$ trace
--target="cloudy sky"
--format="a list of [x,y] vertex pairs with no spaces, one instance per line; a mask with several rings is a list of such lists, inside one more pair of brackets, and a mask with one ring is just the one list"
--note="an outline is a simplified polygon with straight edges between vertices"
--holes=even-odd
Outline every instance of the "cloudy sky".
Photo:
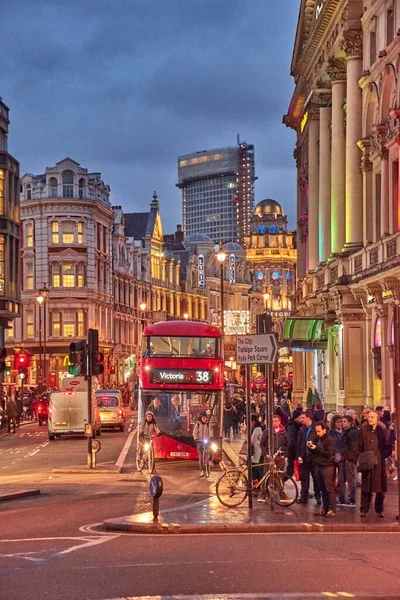
[[181,220],[181,192],[176,188],[178,155],[235,144],[237,134],[256,147],[256,202],[268,196],[279,201],[289,216],[291,228],[295,228],[295,195],[296,177],[292,152],[295,141],[294,133],[281,123],[287,110],[294,85],[289,73],[299,4],[298,0],[15,0],[9,2],[0,22],[2,65],[0,94],[10,109],[9,151],[20,161],[22,172],[40,173],[68,155],[90,171],[101,171],[104,181],[112,187],[112,204],[121,204],[126,211],[146,211],[154,189],[159,195],[164,232],[172,232]]

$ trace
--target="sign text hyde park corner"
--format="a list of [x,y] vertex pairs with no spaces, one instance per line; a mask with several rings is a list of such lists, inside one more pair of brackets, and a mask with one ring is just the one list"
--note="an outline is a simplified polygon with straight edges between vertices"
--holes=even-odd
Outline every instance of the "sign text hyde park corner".
[[274,334],[262,334],[260,335],[249,335],[237,336],[237,363],[242,365],[249,364],[263,364],[274,363],[277,355],[277,341]]

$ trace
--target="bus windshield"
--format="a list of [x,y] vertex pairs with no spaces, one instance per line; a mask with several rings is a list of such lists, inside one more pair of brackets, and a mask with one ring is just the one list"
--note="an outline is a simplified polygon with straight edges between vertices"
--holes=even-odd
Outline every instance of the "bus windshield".
[[185,337],[163,336],[148,336],[144,341],[143,355],[147,357],[153,356],[162,357],[187,358],[206,357],[217,358],[217,339],[213,337]]
[[192,435],[194,425],[201,411],[209,412],[210,423],[215,432],[215,436],[219,434],[219,424],[218,420],[220,412],[218,399],[219,397],[218,392],[188,391],[182,392],[170,392],[163,390],[156,392],[142,392],[142,402],[139,417],[139,421],[143,421],[146,410],[151,410],[160,429],[163,434],[175,437],[185,437]]

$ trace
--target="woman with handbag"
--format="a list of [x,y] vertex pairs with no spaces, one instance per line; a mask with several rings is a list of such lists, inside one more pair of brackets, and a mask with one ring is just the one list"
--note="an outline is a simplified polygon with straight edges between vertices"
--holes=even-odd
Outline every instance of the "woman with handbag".
[[362,472],[360,517],[365,517],[369,510],[373,493],[375,493],[375,511],[377,517],[383,518],[385,492],[387,491],[387,483],[385,463],[385,459],[391,455],[392,449],[391,438],[389,432],[383,424],[379,421],[379,417],[377,411],[370,411],[366,422],[361,426],[359,439],[360,443],[360,454],[358,458],[357,470]]

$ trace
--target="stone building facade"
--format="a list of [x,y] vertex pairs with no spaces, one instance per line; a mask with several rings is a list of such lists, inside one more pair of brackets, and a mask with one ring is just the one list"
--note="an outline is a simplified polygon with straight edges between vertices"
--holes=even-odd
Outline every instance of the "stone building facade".
[[284,122],[297,132],[295,155],[298,177],[297,197],[298,219],[298,282],[296,309],[300,324],[306,320],[320,323],[319,336],[308,338],[308,352],[296,352],[294,390],[298,398],[305,394],[312,376],[330,409],[345,406],[359,407],[364,404],[381,404],[393,407],[395,393],[399,393],[399,364],[400,241],[399,160],[400,124],[399,52],[400,0],[302,0],[291,69],[295,82],[295,90]]

